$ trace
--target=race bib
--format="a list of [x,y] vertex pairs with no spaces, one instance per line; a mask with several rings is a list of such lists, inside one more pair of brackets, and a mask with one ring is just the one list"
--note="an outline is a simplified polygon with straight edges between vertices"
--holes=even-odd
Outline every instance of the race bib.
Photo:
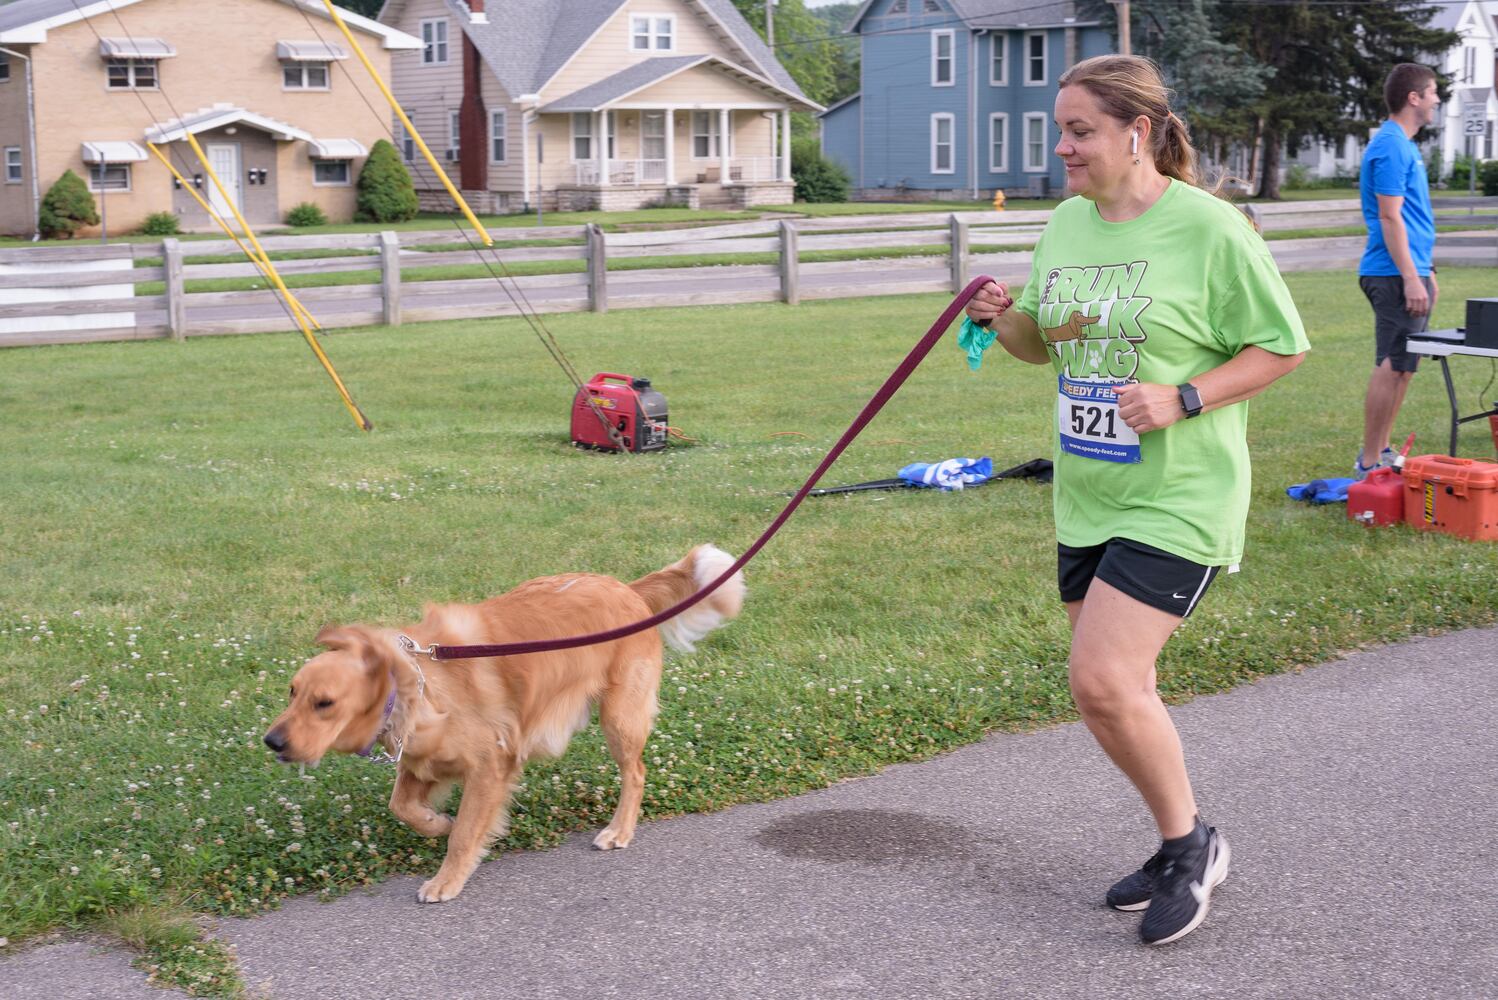
[[1057,417],[1061,448],[1065,452],[1087,458],[1120,463],[1138,463],[1142,461],[1138,434],[1124,423],[1118,412],[1118,399],[1111,384],[1071,380],[1063,375],[1058,377]]

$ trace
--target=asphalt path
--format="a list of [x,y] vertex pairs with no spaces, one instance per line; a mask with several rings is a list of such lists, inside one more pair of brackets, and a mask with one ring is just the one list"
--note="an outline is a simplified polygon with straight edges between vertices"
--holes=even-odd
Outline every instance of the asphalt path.
[[[627,851],[599,853],[579,834],[552,851],[504,855],[483,864],[458,900],[432,907],[415,902],[416,878],[401,878],[328,904],[299,898],[273,914],[218,922],[217,935],[235,946],[252,994],[283,1000],[346,998],[801,998],[1401,998],[1498,998],[1498,881],[1493,830],[1498,824],[1498,628],[1405,642],[1173,707],[1205,816],[1230,838],[1235,863],[1202,928],[1177,944],[1151,949],[1137,942],[1137,918],[1102,906],[1105,886],[1138,865],[1156,846],[1140,803],[1078,723],[1027,734],[997,734],[962,750],[792,799],[645,824]],[[36,948],[0,961],[0,996],[13,999],[157,996],[119,958],[72,942]]]

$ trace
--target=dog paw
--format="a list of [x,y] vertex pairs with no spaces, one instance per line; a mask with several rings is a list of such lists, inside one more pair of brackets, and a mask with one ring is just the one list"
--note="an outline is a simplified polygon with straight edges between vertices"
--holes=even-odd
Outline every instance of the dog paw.
[[612,827],[607,827],[596,836],[593,842],[593,846],[600,850],[623,849],[629,846],[633,835],[622,835]]
[[437,903],[449,901],[460,894],[467,879],[459,879],[445,876],[440,872],[436,876],[424,883],[418,892],[418,901],[424,903]]

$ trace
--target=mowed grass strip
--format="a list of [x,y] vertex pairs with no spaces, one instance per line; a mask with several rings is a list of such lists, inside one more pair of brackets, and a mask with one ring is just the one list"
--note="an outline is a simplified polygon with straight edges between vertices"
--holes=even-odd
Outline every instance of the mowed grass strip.
[[[585,570],[631,578],[669,563],[703,540],[740,553],[760,532],[945,303],[941,295],[545,317],[578,368],[648,375],[669,399],[672,423],[699,440],[651,456],[577,452],[566,440],[571,388],[520,320],[502,319],[327,332],[325,348],[376,430],[359,433],[298,336],[284,334],[7,350],[0,372],[0,936],[13,940],[157,907],[248,913],[295,893],[334,893],[403,872],[433,872],[445,845],[416,836],[387,813],[392,771],[362,759],[336,758],[305,774],[275,765],[259,741],[320,627],[330,622],[410,623],[426,600],[477,601],[537,575]],[[1049,489],[1021,480],[950,494],[912,490],[811,499],[750,567],[746,614],[690,655],[668,657],[659,723],[648,747],[647,819],[786,795],[970,742],[993,729],[1022,729],[1069,719],[1066,618],[1054,594],[1054,548]],[[1255,495],[1243,572],[1222,578],[1161,658],[1160,687],[1174,701],[1402,636],[1493,622],[1498,548],[1403,529],[1368,530],[1347,521],[1341,508],[1290,503],[1285,485],[1346,473],[1357,447],[1371,347],[1370,314],[1351,273],[1289,275],[1315,347],[1307,363],[1250,407]],[[887,477],[909,461],[988,455],[1001,467],[1051,453],[1054,378],[996,353],[974,374],[951,338],[919,371],[827,476],[826,485]],[[562,760],[528,767],[503,849],[536,847],[608,820],[618,779],[594,728]],[[1416,378],[1397,433],[1419,432],[1415,453],[1444,450],[1445,399],[1430,366]],[[1491,292],[1490,271],[1443,269],[1437,325],[1455,325],[1466,297]],[[1457,361],[1453,370],[1469,402],[1491,375],[1487,362]],[[1463,429],[1463,454],[1492,457],[1485,425]]]

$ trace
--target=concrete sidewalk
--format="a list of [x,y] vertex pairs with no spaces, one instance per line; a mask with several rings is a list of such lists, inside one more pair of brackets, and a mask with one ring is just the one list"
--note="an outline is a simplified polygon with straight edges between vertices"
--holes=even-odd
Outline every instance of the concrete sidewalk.
[[[550,852],[503,856],[482,866],[458,900],[435,907],[415,903],[416,879],[406,878],[325,905],[303,898],[263,917],[221,921],[218,933],[237,947],[246,982],[276,1000],[437,996],[448,998],[652,997],[839,998],[981,997],[1498,998],[1498,875],[1492,830],[1498,825],[1498,628],[1402,643],[1174,708],[1205,815],[1231,839],[1235,865],[1202,928],[1178,944],[1150,950],[1136,941],[1137,916],[1104,909],[1103,890],[1146,858],[1156,845],[1142,805],[1078,723],[1027,735],[998,735],[952,754],[786,801],[645,824],[629,851],[598,854],[582,834]],[[103,993],[91,957],[76,944],[44,947],[0,961],[0,997],[165,997],[119,971]]]

